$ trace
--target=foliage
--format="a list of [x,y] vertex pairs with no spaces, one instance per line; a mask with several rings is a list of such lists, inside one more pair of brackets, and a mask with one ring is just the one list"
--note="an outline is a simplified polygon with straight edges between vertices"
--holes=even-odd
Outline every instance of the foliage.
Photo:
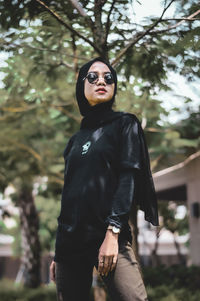
[[151,301],[194,301],[198,301],[200,297],[200,292],[196,291],[195,293],[191,293],[191,292],[184,288],[180,289],[178,289],[173,286],[169,285],[170,286],[164,285],[162,285],[155,288],[148,288],[147,286],[148,300]]
[[199,290],[200,272],[200,268],[197,266],[192,266],[188,267],[181,265],[174,265],[169,267],[162,265],[159,266],[155,268],[153,267],[143,267],[143,273],[144,281],[145,285],[146,285],[153,288],[165,285],[168,287],[170,286],[174,288],[179,289],[185,288],[186,289],[191,293]]
[[[2,92],[4,117],[7,118],[8,105],[17,104],[18,111],[24,107],[24,113],[30,120],[32,113],[39,117],[28,127],[22,118],[20,112],[17,113],[29,133],[31,127],[36,131],[36,123],[38,132],[33,132],[34,136],[43,137],[43,141],[28,141],[29,145],[34,145],[39,154],[44,154],[41,159],[42,164],[48,159],[52,160],[56,157],[49,158],[49,148],[54,150],[52,156],[56,154],[56,146],[61,150],[64,144],[60,148],[60,142],[64,141],[61,129],[65,128],[69,135],[77,129],[77,124],[80,120],[74,100],[74,91],[72,87],[79,65],[96,53],[114,58],[127,44],[131,40],[141,35],[128,11],[131,7],[129,1],[110,1],[101,3],[90,1],[79,1],[87,17],[83,16],[78,9],[73,7],[70,1],[66,7],[65,1],[44,1],[48,7],[59,14],[64,23],[46,8],[36,1],[21,1],[20,5],[13,2],[1,1],[0,10],[5,11],[1,20],[3,30],[2,35],[3,49],[12,53],[7,66],[3,71],[7,74],[5,81],[5,88]],[[119,90],[124,92],[120,94],[119,108],[123,107],[124,99],[126,108],[131,112],[137,114],[142,120],[147,119],[147,140],[150,147],[150,153],[153,160],[152,168],[158,170],[170,161],[174,163],[183,159],[183,155],[178,150],[183,147],[193,149],[198,148],[195,140],[181,138],[178,131],[165,124],[161,127],[158,123],[162,115],[167,113],[161,108],[161,102],[154,100],[154,95],[159,92],[158,88],[167,89],[165,82],[168,70],[174,69],[181,73],[182,63],[176,64],[172,59],[182,55],[182,61],[189,59],[192,54],[190,50],[194,45],[199,30],[195,22],[183,22],[184,24],[173,31],[156,32],[148,33],[139,41],[131,46],[120,59],[116,65],[120,78]],[[191,13],[197,8],[196,1],[190,1],[186,10]],[[157,31],[161,30],[171,21],[162,21],[157,24]],[[141,25],[144,31],[153,24],[156,20],[149,18],[146,25]],[[41,174],[41,169],[48,170],[49,162],[41,165],[40,170],[36,170],[36,174]],[[176,14],[180,15],[183,9],[186,14],[185,3],[182,7],[178,5]],[[57,133],[50,138],[50,134],[47,129],[52,129],[56,125]],[[20,167],[22,171],[27,168],[24,162]],[[90,36],[92,43],[88,42],[85,36]],[[54,179],[58,177],[58,173],[50,176]],[[48,144],[58,139],[58,143]],[[47,115],[52,117],[44,121]],[[13,130],[8,127],[7,133]],[[61,173],[58,178],[61,184]],[[197,72],[193,72],[193,76],[197,76]],[[38,128],[42,122],[42,129]],[[5,89],[9,94],[9,100]],[[31,111],[29,115],[26,109]],[[136,88],[137,94],[133,93]],[[175,24],[175,19],[171,22]],[[191,60],[195,65],[195,60]],[[177,160],[172,159],[177,156]],[[188,71],[191,77],[192,73]],[[93,46],[97,45],[98,49]],[[107,35],[103,35],[105,31]]]
[[[199,145],[198,136],[184,135],[183,130],[189,126],[174,128],[168,124],[162,123],[162,116],[167,114],[155,96],[159,93],[161,89],[168,90],[167,81],[168,71],[172,70],[184,75],[190,81],[199,77],[200,68],[198,63],[199,49],[199,28],[196,21],[185,21],[179,24],[176,19],[196,13],[198,9],[197,0],[178,3],[175,18],[168,19],[148,17],[145,23],[135,24],[131,13],[133,1],[125,0],[93,1],[84,0],[76,1],[53,0],[37,1],[8,1],[0,0],[1,26],[0,40],[1,44],[1,50],[9,53],[6,67],[1,69],[5,73],[4,87],[0,92],[0,117],[1,127],[0,138],[1,142],[0,153],[0,187],[2,192],[8,184],[12,183],[16,190],[15,204],[20,206],[19,193],[22,187],[29,186],[30,191],[35,183],[46,177],[48,181],[48,193],[40,192],[36,199],[37,209],[42,219],[40,225],[40,235],[45,250],[52,248],[56,224],[50,220],[55,218],[57,210],[51,210],[60,193],[63,182],[63,162],[62,153],[69,137],[79,129],[80,117],[75,100],[74,82],[80,65],[92,57],[99,55],[111,59],[116,68],[119,75],[119,93],[117,103],[117,109],[124,109],[137,115],[145,128],[146,136],[150,151],[153,170],[157,170],[166,166],[169,162],[174,163],[183,159],[188,153],[197,149]],[[164,1],[163,14],[169,5],[176,1]],[[195,118],[194,125],[197,134],[199,125]]]
[[180,133],[180,137],[182,140],[186,139],[191,142],[191,143],[187,145],[188,147],[189,148],[183,146],[184,150],[185,153],[189,155],[194,152],[195,152],[195,150],[200,148],[200,138],[199,134],[200,130],[200,106],[198,111],[194,112],[188,107],[187,110],[189,114],[189,117],[183,120],[177,124],[173,126]]
[[0,300],[3,301],[13,301],[17,300],[30,301],[53,301],[57,298],[56,297],[55,287],[49,287],[51,288],[46,287],[42,287],[35,289],[30,289],[24,288],[20,286],[15,285],[11,282],[5,280],[0,282]]
[[[56,299],[56,292],[55,285],[49,284],[51,285],[45,286],[47,285],[42,285],[38,288],[32,289],[25,288],[16,284],[6,279],[0,282],[0,300],[3,301],[51,301],[55,301]],[[93,301],[93,292],[91,289],[91,292],[90,301]]]
[[[12,50],[13,28],[20,29],[24,21],[26,22],[40,20],[42,33],[45,29],[48,33],[48,38],[47,43],[54,35],[65,31],[66,35],[65,43],[71,48],[71,52],[67,50],[66,55],[67,63],[72,64],[75,71],[81,58],[88,60],[89,57],[99,55],[113,59],[118,65],[118,71],[122,70],[128,80],[131,75],[143,80],[146,84],[146,89],[152,90],[157,86],[167,89],[165,82],[168,70],[176,71],[182,74],[190,80],[199,77],[199,67],[196,60],[199,52],[199,32],[198,21],[183,22],[179,24],[177,18],[186,17],[198,11],[198,0],[187,1],[181,5],[178,1],[166,1],[162,3],[163,7],[163,14],[171,5],[176,4],[176,14],[169,19],[165,19],[165,14],[160,18],[150,17],[145,19],[147,21],[140,24],[135,24],[133,7],[134,1],[124,0],[94,1],[67,1],[62,0],[56,1],[49,0],[43,1],[29,1],[23,0],[18,3],[2,0],[0,3],[0,12],[3,12],[1,20],[1,24],[5,31],[3,38],[4,44],[8,49]],[[55,50],[57,50],[57,56],[61,55],[63,46],[61,41],[53,45]]]
[[57,201],[55,195],[50,196],[50,193],[49,196],[42,196],[40,195],[36,196],[36,206],[38,210],[40,221],[40,229],[39,231],[40,239],[43,251],[47,251],[54,250],[55,245],[55,241],[57,224],[57,218],[59,214],[60,208],[60,196]]
[[172,233],[176,233],[180,235],[182,235],[188,232],[189,228],[188,222],[188,218],[187,214],[182,218],[181,219],[176,217],[177,209],[178,204],[174,202],[159,202],[159,213],[161,217],[162,215],[162,225],[160,226],[163,226]]
[[[80,42],[78,37],[74,40],[73,35],[63,27],[39,5],[28,3],[25,10],[19,8],[11,2],[6,3],[2,0],[1,4],[4,9],[4,17],[1,21],[6,30],[1,35],[4,42],[3,49],[10,52],[6,67],[2,68],[6,75],[4,82],[4,89],[0,90],[1,100],[1,143],[0,155],[1,163],[0,184],[3,190],[9,183],[13,183],[17,189],[21,182],[26,180],[33,183],[38,180],[38,176],[48,176],[48,190],[53,192],[49,195],[44,195],[36,197],[36,203],[42,219],[41,224],[40,236],[45,250],[52,247],[55,243],[51,239],[55,233],[56,226],[51,223],[55,216],[50,216],[58,211],[46,208],[47,204],[51,207],[59,198],[63,181],[63,161],[61,155],[69,136],[78,129],[80,118],[75,101],[74,88],[74,82],[77,70],[77,63],[81,64],[94,54],[92,47]],[[144,41],[130,48],[124,57],[116,67],[119,74],[119,89],[115,108],[136,114],[145,125],[145,131],[152,161],[152,169],[157,170],[166,166],[170,163],[180,162],[184,158],[183,147],[185,151],[197,149],[197,136],[188,134],[184,135],[183,130],[187,131],[191,124],[179,125],[175,127],[165,124],[159,125],[160,117],[168,113],[161,107],[161,102],[154,98],[156,91],[153,87],[167,88],[164,83],[166,76],[164,64],[168,64],[170,68],[174,68],[170,58],[176,55],[177,47],[173,48],[170,41],[173,35],[163,39],[157,34],[156,38],[152,36],[147,36]],[[129,21],[129,14],[123,15],[125,8],[124,4],[129,5],[128,1],[124,2],[117,1],[111,13],[110,36],[107,41],[110,46],[107,50],[111,58],[127,43],[125,36],[130,37],[135,25],[132,21],[129,29],[122,25]],[[45,2],[59,12],[65,20],[70,19],[71,24],[77,24],[77,20],[81,21],[78,27],[83,34],[89,32],[90,24],[84,22],[75,9],[68,10],[64,16],[65,6],[64,1],[52,2]],[[94,7],[90,7],[89,2],[83,2],[83,6],[88,13],[93,11]],[[198,132],[199,126],[197,117],[193,122],[192,130]],[[104,5],[102,14],[108,17],[109,7]],[[179,45],[179,50],[183,48],[180,36]],[[189,30],[184,36],[191,34],[191,40],[193,34]],[[120,22],[122,28],[119,32],[117,27]],[[114,33],[118,39],[111,38]],[[26,5],[23,0],[20,5]],[[195,27],[194,34],[198,33]],[[184,52],[187,49],[184,43]],[[7,14],[9,10],[14,13]],[[29,22],[30,18],[35,21]],[[186,45],[190,47],[190,43]]]
[[[147,288],[148,298],[151,301],[199,301],[200,295],[199,287],[200,275],[200,268],[196,266],[187,267],[179,265],[175,265],[170,267],[160,266],[155,268],[149,267],[143,267],[143,276],[146,287]],[[5,280],[0,282],[0,301],[12,301],[16,300],[31,301],[37,301],[44,300],[52,301],[56,299],[55,285],[43,286],[35,290],[21,288],[23,287],[14,286],[12,282],[6,281]],[[93,300],[93,292],[91,289],[91,301]],[[107,297],[107,301],[111,301],[108,295]]]
[[21,247],[21,240],[20,225],[19,216],[15,216],[17,215],[13,216],[12,217],[13,221],[15,222],[15,226],[8,228],[6,227],[4,231],[5,234],[10,235],[14,238],[14,240],[12,244],[12,252],[13,256],[20,256],[22,252]]
[[[172,202],[160,201],[158,205],[159,211],[159,215],[161,218],[160,232],[163,228],[166,229],[171,232],[172,236],[173,234],[174,243],[177,253],[177,255],[179,259],[179,263],[181,263],[185,266],[185,259],[181,252],[180,246],[177,240],[179,234],[180,235],[184,235],[188,233],[189,231],[188,216],[187,212],[182,218],[177,218],[177,211],[178,203],[176,202]],[[159,234],[158,232],[157,241],[157,245],[158,247],[158,242]],[[188,245],[189,241],[188,242],[187,240],[186,245]]]
[[[44,77],[44,72],[34,73],[34,68],[30,52],[26,52],[23,57],[16,51],[8,61],[7,77],[5,79],[5,89],[1,91],[1,132],[0,137],[1,141],[0,156],[2,162],[1,167],[1,179],[0,184],[3,191],[8,184],[12,183],[16,190],[15,198],[12,199],[20,209],[20,213],[24,210],[20,220],[22,229],[22,221],[25,221],[30,208],[37,214],[33,207],[35,206],[31,196],[24,196],[25,187],[29,187],[29,192],[32,191],[34,182],[38,182],[38,177],[48,176],[49,189],[53,181],[53,187],[60,187],[63,182],[63,176],[62,172],[64,167],[61,156],[68,137],[64,131],[70,127],[70,123],[65,122],[68,118],[59,113],[59,105],[52,101],[52,97],[54,97],[54,90],[49,91],[46,87],[46,81]],[[33,230],[37,230],[37,218],[34,218],[35,224],[31,226],[27,226],[21,233],[25,233],[24,237],[20,237],[22,242],[36,239]],[[25,246],[30,246],[27,252],[34,252],[35,247],[28,243],[20,248],[24,251]],[[24,261],[35,256],[24,256]],[[47,97],[51,105],[43,100]],[[22,205],[22,194],[24,197],[24,208]],[[38,87],[37,91],[33,89],[34,85]],[[54,223],[54,229],[56,226],[56,219]],[[49,69],[43,69],[48,73]],[[58,131],[62,126],[62,132]],[[48,248],[52,247],[50,242]],[[39,250],[36,255],[39,257]],[[46,235],[42,229],[42,234]],[[33,266],[29,263],[28,267]],[[30,217],[27,222],[31,221]],[[43,86],[39,85],[43,82]],[[31,229],[31,233],[27,230]],[[57,95],[61,98],[63,96]]]

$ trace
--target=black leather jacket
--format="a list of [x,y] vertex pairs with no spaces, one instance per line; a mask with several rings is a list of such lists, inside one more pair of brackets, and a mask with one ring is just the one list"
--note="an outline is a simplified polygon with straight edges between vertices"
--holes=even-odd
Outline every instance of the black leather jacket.
[[82,252],[90,246],[99,245],[103,241],[108,224],[112,224],[121,228],[119,239],[126,239],[131,241],[132,237],[128,220],[131,206],[133,201],[137,203],[140,209],[144,211],[146,220],[150,222],[154,225],[158,225],[157,202],[149,162],[149,158],[143,132],[139,122],[133,114],[111,111],[109,112],[104,112],[101,118],[94,118],[88,122],[83,118],[80,130],[74,135],[70,139],[64,151],[65,166],[64,181],[64,185],[62,193],[61,210],[58,220],[58,226],[56,242],[56,250],[55,261],[63,260],[67,252],[76,253],[77,251]]

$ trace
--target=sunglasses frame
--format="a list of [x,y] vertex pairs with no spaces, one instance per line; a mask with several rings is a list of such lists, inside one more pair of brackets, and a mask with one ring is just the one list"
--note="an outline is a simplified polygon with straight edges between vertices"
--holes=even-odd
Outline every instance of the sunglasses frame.
[[[86,78],[90,84],[94,84],[98,81],[99,77],[96,72],[90,72],[83,78],[83,82]],[[104,77],[103,77],[106,84],[109,85],[113,84],[114,83],[114,79],[112,73],[110,72],[106,72],[108,73],[105,73]],[[96,75],[96,79],[94,79],[94,80],[90,82],[88,78],[88,77],[90,74],[94,74]],[[106,79],[106,75],[107,75],[111,76],[110,80],[113,82],[108,82]]]

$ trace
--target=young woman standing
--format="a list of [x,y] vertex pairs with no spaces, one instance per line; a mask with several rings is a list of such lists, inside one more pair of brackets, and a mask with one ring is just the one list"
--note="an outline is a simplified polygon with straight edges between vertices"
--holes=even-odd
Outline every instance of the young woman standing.
[[128,221],[131,207],[134,201],[145,214],[145,219],[154,225],[158,225],[157,203],[150,169],[148,153],[142,129],[138,120],[135,115],[123,112],[116,112],[111,109],[114,102],[117,89],[117,74],[110,64],[101,58],[96,58],[83,66],[80,70],[76,86],[76,95],[80,112],[83,117],[79,131],[71,137],[64,151],[65,167],[61,206],[61,210],[58,220],[55,257],[50,267],[51,280],[56,281],[58,301],[88,301],[92,282],[93,267],[96,267],[107,287],[109,295],[113,301],[122,301],[147,300],[146,292],[134,253],[131,246],[132,242],[131,230]]

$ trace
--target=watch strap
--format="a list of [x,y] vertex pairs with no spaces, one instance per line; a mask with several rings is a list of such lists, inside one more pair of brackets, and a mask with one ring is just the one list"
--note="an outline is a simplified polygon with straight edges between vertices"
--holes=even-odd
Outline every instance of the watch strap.
[[109,230],[113,230],[111,231],[116,234],[117,232],[119,235],[120,232],[120,228],[119,228],[115,226],[110,225],[106,228]]

